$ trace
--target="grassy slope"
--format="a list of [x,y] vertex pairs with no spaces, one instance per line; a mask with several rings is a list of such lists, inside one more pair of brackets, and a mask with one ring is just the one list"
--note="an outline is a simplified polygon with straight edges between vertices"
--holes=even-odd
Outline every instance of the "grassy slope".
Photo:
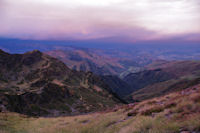
[[[160,63],[156,62],[148,66],[147,69],[151,70],[152,71],[147,71],[147,76],[142,77],[142,75],[139,80],[134,78],[129,77],[129,82],[137,85],[138,84],[142,86],[144,87],[139,87],[139,89],[135,91],[130,95],[125,98],[128,100],[140,101],[160,96],[176,91],[179,91],[184,89],[195,84],[200,83],[200,72],[199,70],[200,66],[200,62],[198,61],[177,61],[165,62],[165,61]],[[171,75],[172,76],[168,78],[170,79],[164,78],[166,80],[159,80],[162,78],[166,76],[167,75]],[[161,69],[162,71],[158,72],[160,71],[155,72],[156,69]],[[151,76],[149,78],[149,72],[153,71],[151,72],[153,72]],[[145,72],[140,72],[143,73]]]
[[142,133],[178,133],[182,131],[200,131],[200,85],[196,85],[185,90],[178,92],[169,94],[162,97],[156,98],[131,105],[122,106],[107,112],[96,113],[85,115],[67,117],[45,118],[34,118],[21,115],[13,113],[0,113],[0,132],[3,133],[67,133]]
[[141,101],[155,97],[161,96],[173,92],[182,90],[194,85],[200,83],[200,79],[199,76],[191,75],[190,76],[182,77],[177,79],[173,79],[162,82],[157,83],[150,85],[147,86],[132,93],[131,95],[127,96],[127,98],[132,97],[132,99],[136,100],[137,101]]

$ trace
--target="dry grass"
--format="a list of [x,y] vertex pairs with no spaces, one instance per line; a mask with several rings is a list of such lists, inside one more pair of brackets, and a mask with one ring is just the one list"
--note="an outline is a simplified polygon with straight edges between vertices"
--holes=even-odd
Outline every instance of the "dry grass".
[[131,105],[123,106],[114,111],[110,111],[85,115],[64,117],[50,118],[32,118],[22,115],[14,113],[0,113],[0,133],[174,133],[182,131],[200,131],[200,104],[199,100],[200,94],[200,88],[194,89],[190,88],[181,92],[174,93],[158,98],[156,98],[139,103]]

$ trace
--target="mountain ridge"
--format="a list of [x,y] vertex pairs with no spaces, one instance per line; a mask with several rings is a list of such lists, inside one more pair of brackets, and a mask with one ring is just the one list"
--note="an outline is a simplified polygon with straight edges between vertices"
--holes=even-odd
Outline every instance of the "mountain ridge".
[[100,110],[114,105],[120,103],[120,100],[115,96],[107,85],[98,77],[89,72],[88,73],[71,70],[62,62],[48,55],[44,54],[37,50],[36,50],[22,54],[10,54],[1,51],[0,58],[0,83],[1,81],[0,90],[0,103],[2,107],[7,109],[11,111],[22,113],[30,115],[63,115],[78,114]]

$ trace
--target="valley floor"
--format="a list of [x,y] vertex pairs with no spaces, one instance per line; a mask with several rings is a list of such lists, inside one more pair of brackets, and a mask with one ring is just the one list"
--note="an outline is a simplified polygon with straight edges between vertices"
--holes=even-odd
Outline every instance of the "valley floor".
[[15,113],[0,113],[0,133],[200,133],[200,86],[198,85],[187,89],[180,92],[172,93],[165,96],[148,100],[142,102],[129,105],[122,106],[106,112],[96,113],[86,115],[74,116],[61,117],[51,118],[42,118],[44,117],[36,118],[30,117],[23,115]]

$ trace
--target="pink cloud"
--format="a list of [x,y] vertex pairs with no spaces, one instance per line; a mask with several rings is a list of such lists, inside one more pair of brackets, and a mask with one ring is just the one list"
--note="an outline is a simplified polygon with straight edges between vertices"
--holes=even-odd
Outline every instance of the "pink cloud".
[[[198,38],[200,33],[200,16],[198,12],[200,8],[196,4],[198,0],[185,1],[183,0],[167,1],[159,0],[142,0],[139,2],[132,2],[128,0],[122,1],[121,0],[114,2],[113,0],[105,1],[106,0],[98,1],[100,6],[89,0],[87,0],[81,4],[76,0],[74,2],[59,0],[51,0],[48,2],[44,0],[21,0],[17,1],[7,0],[0,0],[0,37],[11,37],[25,39],[54,39],[58,40],[75,39],[89,39],[108,38],[117,37],[126,38],[127,41],[152,40],[167,38],[172,38],[180,35],[182,36],[190,34],[192,36],[185,36],[190,40],[194,40]],[[186,8],[188,5],[192,6]]]

